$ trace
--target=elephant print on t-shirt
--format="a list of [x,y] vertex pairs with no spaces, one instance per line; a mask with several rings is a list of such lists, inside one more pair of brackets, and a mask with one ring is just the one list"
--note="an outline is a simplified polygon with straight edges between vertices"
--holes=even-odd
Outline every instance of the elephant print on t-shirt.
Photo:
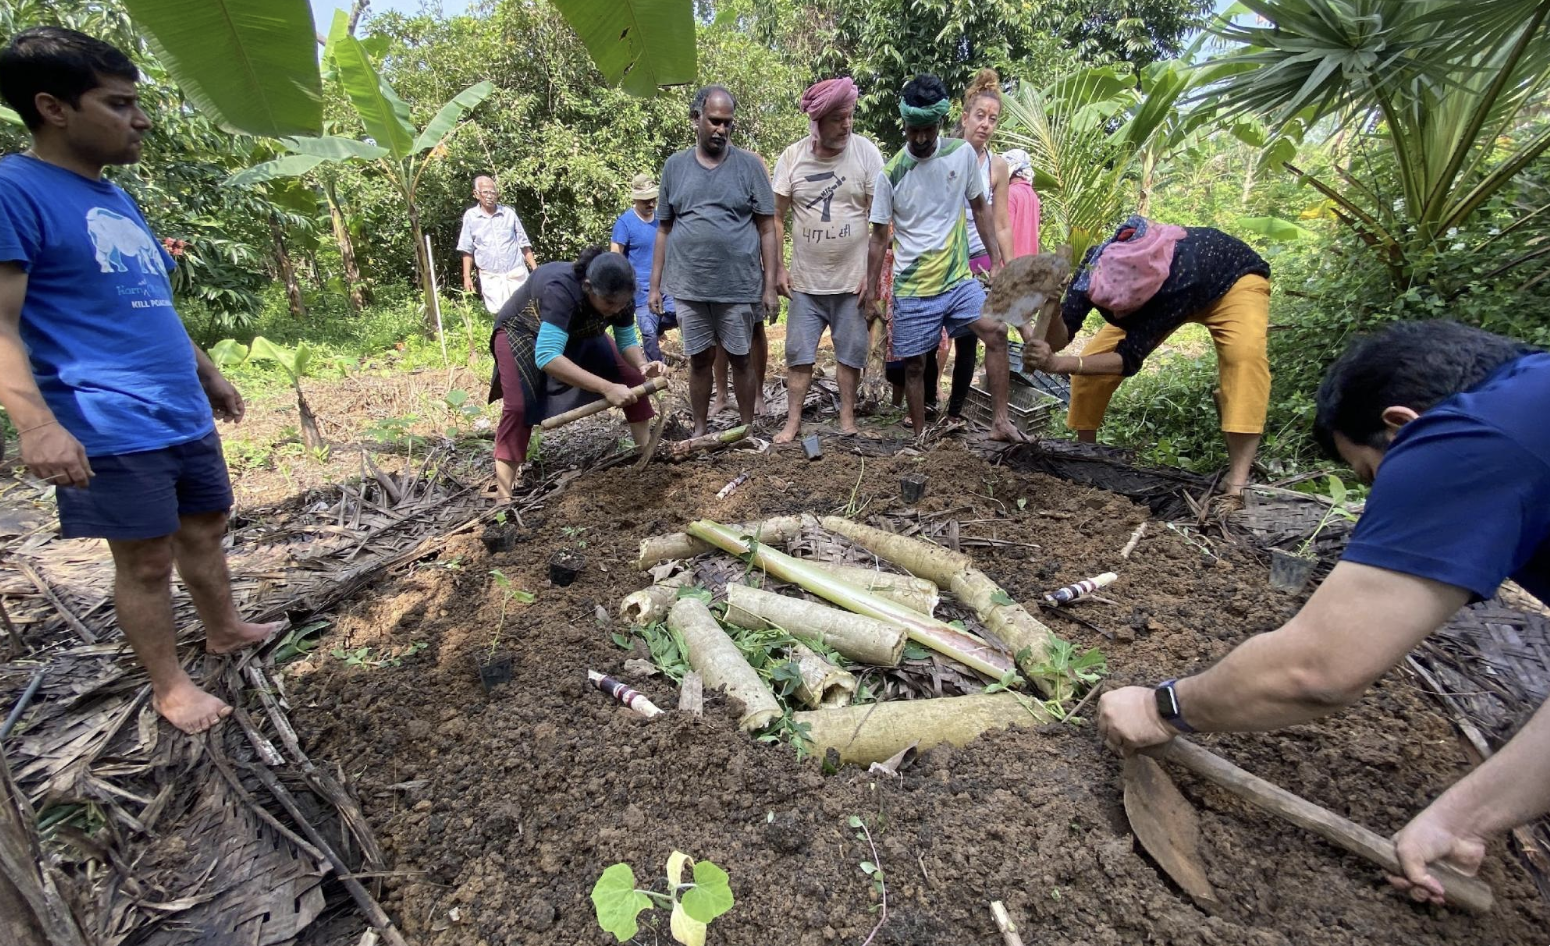
[[153,238],[137,221],[103,207],[95,207],[86,213],[86,226],[95,250],[95,259],[103,273],[128,272],[124,260],[131,257],[138,262],[142,274],[166,275],[166,270]]

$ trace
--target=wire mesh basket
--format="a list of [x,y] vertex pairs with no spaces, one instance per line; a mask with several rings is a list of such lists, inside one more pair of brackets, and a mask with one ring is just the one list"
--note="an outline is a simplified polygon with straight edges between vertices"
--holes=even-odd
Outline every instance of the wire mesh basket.
[[[1011,423],[1028,436],[1038,436],[1043,434],[1060,402],[1059,398],[1033,387],[1015,383],[1009,386],[1008,415]],[[972,422],[988,428],[993,416],[992,402],[988,391],[978,386],[972,386],[965,402],[964,416]]]

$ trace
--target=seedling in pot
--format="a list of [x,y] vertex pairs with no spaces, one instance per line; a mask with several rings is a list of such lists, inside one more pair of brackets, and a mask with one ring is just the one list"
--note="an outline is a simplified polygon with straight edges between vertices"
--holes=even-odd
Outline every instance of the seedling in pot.
[[1294,593],[1302,589],[1310,577],[1317,563],[1316,540],[1324,528],[1337,516],[1353,522],[1356,517],[1344,506],[1347,490],[1342,480],[1333,474],[1326,478],[1329,506],[1313,531],[1293,554],[1280,549],[1271,549],[1270,585],[1277,590]]
[[1338,476],[1331,474],[1326,477],[1327,488],[1327,498],[1331,501],[1328,508],[1313,532],[1299,547],[1296,553],[1298,557],[1308,559],[1316,558],[1315,543],[1319,534],[1332,519],[1337,516],[1349,521],[1355,521],[1357,517],[1346,508],[1344,504],[1348,493],[1346,486]]
[[[727,873],[710,861],[694,861],[687,855],[675,850],[668,859],[666,872],[668,892],[664,894],[636,887],[633,871],[628,864],[618,863],[606,869],[595,884],[591,896],[599,925],[622,943],[634,938],[639,930],[637,917],[643,911],[657,906],[670,907],[670,930],[674,940],[686,946],[704,946],[708,924],[732,908],[735,902]],[[683,868],[692,864],[692,882],[683,882]]]

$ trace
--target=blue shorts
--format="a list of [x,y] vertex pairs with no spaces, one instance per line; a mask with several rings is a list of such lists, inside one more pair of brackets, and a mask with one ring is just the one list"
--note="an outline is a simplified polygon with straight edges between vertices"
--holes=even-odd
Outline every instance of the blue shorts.
[[985,291],[976,280],[970,278],[939,295],[928,297],[895,297],[891,341],[891,350],[894,358],[900,360],[924,355],[937,347],[944,326],[950,337],[956,338],[972,330],[971,325],[979,319],[985,300]]
[[155,450],[88,458],[93,474],[89,487],[60,487],[56,492],[62,536],[66,538],[101,538],[113,540],[134,540],[158,538],[178,532],[181,516],[224,511],[232,507],[233,495],[218,433],[213,431],[202,438]]

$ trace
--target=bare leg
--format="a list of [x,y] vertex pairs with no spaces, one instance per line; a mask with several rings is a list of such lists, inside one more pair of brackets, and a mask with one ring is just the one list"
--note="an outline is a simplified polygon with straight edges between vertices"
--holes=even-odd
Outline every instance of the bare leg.
[[1229,455],[1229,471],[1223,486],[1223,495],[1238,496],[1248,484],[1261,435],[1257,434],[1233,433],[1224,433]]
[[694,425],[693,436],[702,436],[706,433],[708,413],[715,365],[721,351],[718,345],[690,357],[690,369],[689,390],[691,411]]
[[176,728],[190,734],[202,733],[231,713],[231,706],[195,685],[178,661],[170,584],[174,558],[172,536],[146,540],[109,540],[115,566],[114,585],[116,617],[137,658],[150,677],[153,707]]
[[895,383],[891,385],[892,389],[892,397],[891,402],[893,407],[900,407],[904,402],[905,389],[903,385]]
[[520,468],[519,464],[497,459],[495,463],[495,475],[498,504],[510,503]]
[[728,357],[724,349],[718,344],[714,350],[715,397],[709,408],[709,416],[714,416],[724,410],[732,398],[732,394],[729,385],[729,366]]
[[911,425],[917,437],[924,433],[925,427],[925,374],[926,360],[924,356],[916,356],[905,360],[905,389]]
[[747,354],[739,356],[728,355],[741,423],[745,425],[752,425],[754,418],[755,397],[754,393],[755,381],[751,356]]
[[177,568],[206,630],[206,650],[212,654],[226,654],[264,641],[286,625],[284,621],[261,624],[242,621],[232,601],[230,577],[222,544],[228,516],[222,511],[180,517],[180,530],[172,536],[173,553]]
[[1009,366],[1005,327],[999,320],[983,317],[972,323],[973,331],[985,345],[985,373],[992,400],[993,415],[989,436],[991,440],[1018,442],[1025,442],[1028,438],[1010,422],[1008,414],[1009,382]]
[[1078,442],[1093,444],[1097,443],[1097,429],[1079,429],[1075,431]]
[[840,404],[839,413],[840,429],[842,433],[851,434],[858,432],[855,419],[855,410],[861,375],[860,369],[838,364],[837,370],[840,392]]
[[750,358],[754,386],[753,391],[753,412],[762,416],[765,410],[764,387],[767,372],[768,350],[768,342],[763,319],[756,320],[751,341]]
[[810,386],[813,374],[813,366],[809,364],[789,367],[787,380],[788,414],[786,423],[782,430],[774,436],[773,441],[779,444],[790,443],[800,435],[803,403]]

